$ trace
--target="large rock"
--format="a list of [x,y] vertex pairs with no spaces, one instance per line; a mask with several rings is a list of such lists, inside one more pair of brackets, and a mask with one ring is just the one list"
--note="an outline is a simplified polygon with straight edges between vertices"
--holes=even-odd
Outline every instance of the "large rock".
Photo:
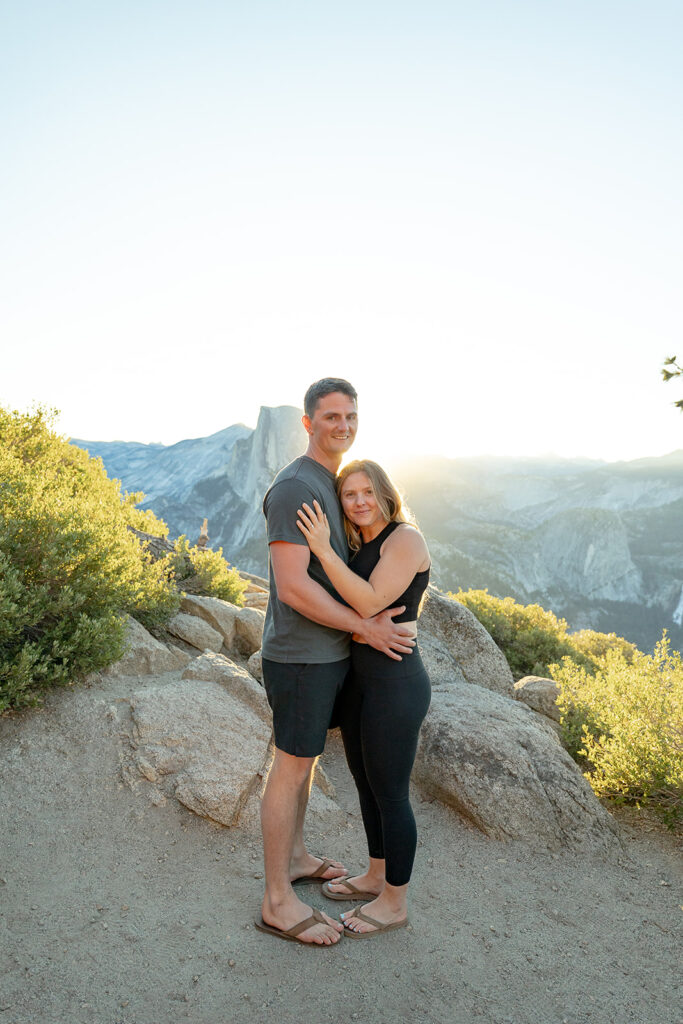
[[235,624],[240,608],[232,603],[214,597],[204,596],[186,595],[181,602],[181,612],[196,616],[208,623],[215,631],[222,635],[225,646],[230,649],[234,646],[235,638]]
[[560,687],[553,679],[530,675],[518,680],[514,685],[514,697],[524,703],[537,712],[557,722],[560,722],[561,712],[557,705],[557,699],[560,693]]
[[258,790],[267,756],[270,730],[252,710],[217,683],[186,679],[169,685],[134,694],[130,700],[133,722],[133,759],[139,773],[168,795],[172,795],[195,813],[226,825],[236,825],[250,796]]
[[169,650],[174,654],[177,662],[177,666],[179,669],[183,668],[191,661],[195,654],[190,654],[183,648],[176,644],[169,642],[167,645]]
[[250,656],[247,662],[247,668],[250,675],[256,679],[262,684],[263,680],[262,651],[260,649]]
[[434,694],[431,708],[423,726],[414,777],[425,790],[453,808],[487,835],[500,839],[516,839],[553,848],[569,845],[591,845],[605,849],[617,844],[615,824],[599,802],[578,768],[561,746],[551,726],[523,704],[475,685],[460,685]]
[[223,645],[223,636],[205,621],[195,615],[179,612],[165,625],[168,631],[200,651],[208,650],[219,651]]
[[236,620],[236,637],[235,646],[239,652],[247,657],[256,652],[261,646],[262,637],[265,619],[265,611],[255,608],[244,607],[239,610]]
[[247,591],[260,590],[269,591],[270,585],[269,580],[263,577],[238,569],[237,571],[242,579],[246,580],[249,584]]
[[[347,815],[337,802],[334,786],[318,760],[315,767],[306,815],[307,830],[315,829],[322,835],[337,832],[347,826]],[[240,824],[248,828],[258,829],[260,825],[260,803],[275,752],[275,748],[271,738],[267,758],[261,771],[262,780],[260,786],[254,791],[240,816]],[[337,740],[341,749],[341,739]]]
[[458,663],[453,656],[443,640],[424,629],[420,623],[418,635],[418,645],[422,659],[429,676],[433,690],[447,688],[458,683],[464,684],[467,682]]
[[489,634],[468,608],[454,600],[446,597],[430,585],[419,624],[419,638],[428,633],[439,641],[459,666],[465,681],[508,696],[512,695],[514,684],[513,677],[506,659]]
[[263,687],[243,668],[223,655],[208,651],[193,660],[185,668],[182,679],[197,679],[219,683],[232,695],[247,705],[265,722],[271,724],[272,714]]
[[127,618],[125,639],[126,651],[122,658],[107,668],[104,674],[111,675],[136,676],[162,673],[175,670],[183,666],[182,656],[156,639],[136,620],[130,616]]

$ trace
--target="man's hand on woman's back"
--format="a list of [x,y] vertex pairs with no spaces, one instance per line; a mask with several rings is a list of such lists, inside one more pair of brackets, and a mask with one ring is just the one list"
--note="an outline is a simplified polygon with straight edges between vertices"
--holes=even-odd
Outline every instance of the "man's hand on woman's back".
[[381,612],[372,618],[363,620],[363,628],[357,631],[369,645],[385,654],[394,660],[402,661],[401,654],[411,654],[415,643],[414,635],[405,626],[393,622],[392,616],[398,615],[405,611],[405,606],[398,606]]

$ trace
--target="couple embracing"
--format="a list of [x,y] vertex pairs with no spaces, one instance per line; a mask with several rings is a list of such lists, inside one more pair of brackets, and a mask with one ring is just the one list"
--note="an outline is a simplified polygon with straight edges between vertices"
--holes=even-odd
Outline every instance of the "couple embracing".
[[[429,578],[430,556],[423,538],[402,509],[400,495],[384,471],[373,462],[351,462],[338,473],[342,458],[354,442],[358,419],[356,390],[344,379],[326,378],[311,385],[305,396],[303,423],[309,438],[307,452],[278,473],[264,499],[270,566],[270,593],[263,638],[263,681],[273,713],[275,754],[261,805],[266,887],[258,929],[282,938],[312,945],[334,945],[342,937],[369,937],[407,925],[407,893],[417,842],[415,821],[409,800],[409,782],[421,725],[430,703],[430,682],[415,644],[417,612]],[[353,876],[338,861],[309,855],[304,845],[303,826],[314,767],[332,723],[341,727],[346,756],[357,787],[368,844],[369,868]],[[300,900],[291,883],[302,880],[320,882],[326,899],[360,903],[361,907],[334,918]]]

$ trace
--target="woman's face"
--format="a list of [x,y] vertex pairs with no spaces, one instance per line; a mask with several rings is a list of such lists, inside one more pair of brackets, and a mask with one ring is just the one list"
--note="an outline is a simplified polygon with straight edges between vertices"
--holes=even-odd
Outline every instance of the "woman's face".
[[349,475],[343,483],[340,496],[344,514],[355,525],[359,527],[367,527],[372,525],[383,518],[378,506],[371,481],[365,472],[357,472]]

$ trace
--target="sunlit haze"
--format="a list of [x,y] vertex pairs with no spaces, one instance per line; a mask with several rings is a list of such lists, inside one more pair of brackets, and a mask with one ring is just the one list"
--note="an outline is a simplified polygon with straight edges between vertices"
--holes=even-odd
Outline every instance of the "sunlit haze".
[[392,460],[401,455],[541,454],[619,459],[662,454],[683,446],[683,416],[671,404],[683,395],[683,385],[662,383],[659,372],[665,356],[683,353],[681,330],[683,264],[681,35],[683,10],[679,4],[502,2],[396,4],[196,3],[39,4],[30,1],[5,9],[2,37],[2,282],[0,404],[23,409],[37,401],[60,409],[60,432],[93,440],[175,441],[210,434],[239,421],[255,427],[260,406],[300,405],[308,383],[324,375],[346,376],[360,394],[360,428],[354,454]]

